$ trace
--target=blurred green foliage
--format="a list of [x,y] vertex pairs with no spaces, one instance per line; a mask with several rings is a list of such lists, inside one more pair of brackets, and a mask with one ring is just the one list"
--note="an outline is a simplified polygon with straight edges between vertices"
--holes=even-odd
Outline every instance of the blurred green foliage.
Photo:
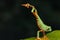
[[[54,30],[56,31],[52,31],[52,32],[47,34],[47,35],[49,39],[50,40],[60,40],[60,30]],[[30,37],[32,38],[20,39],[21,40],[35,40],[35,37]]]

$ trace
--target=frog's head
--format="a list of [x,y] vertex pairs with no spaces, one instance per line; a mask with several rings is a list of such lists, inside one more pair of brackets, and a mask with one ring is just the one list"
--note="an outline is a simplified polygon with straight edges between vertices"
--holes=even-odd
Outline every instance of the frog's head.
[[46,31],[48,32],[52,31],[52,30],[51,26],[48,26]]

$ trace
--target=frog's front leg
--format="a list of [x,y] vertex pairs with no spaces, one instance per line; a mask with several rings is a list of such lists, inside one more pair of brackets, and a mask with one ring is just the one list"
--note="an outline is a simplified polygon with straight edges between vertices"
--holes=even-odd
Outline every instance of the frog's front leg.
[[[47,36],[45,35],[45,31],[44,30],[40,30],[38,31],[37,32],[37,36],[36,40],[49,40]],[[41,37],[38,36],[42,35],[38,33],[42,32],[43,34],[43,36]]]

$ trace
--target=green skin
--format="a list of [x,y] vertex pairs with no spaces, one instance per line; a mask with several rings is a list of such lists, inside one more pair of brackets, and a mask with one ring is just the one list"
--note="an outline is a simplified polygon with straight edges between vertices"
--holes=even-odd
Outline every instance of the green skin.
[[[31,11],[35,17],[37,22],[38,27],[43,30],[47,32],[49,31],[53,31],[52,30],[51,26],[47,26],[46,23],[45,25],[39,16],[36,9],[35,8],[34,6]],[[35,12],[34,13],[34,11],[35,11]]]
[[27,7],[27,8],[32,7],[32,10],[31,11],[34,16],[35,16],[37,23],[38,27],[43,30],[48,32],[49,31],[53,30],[51,28],[51,26],[49,26],[45,25],[41,19],[38,14],[37,9],[34,9],[36,8],[28,3],[26,4],[22,4],[22,6]]
[[[45,30],[46,32],[52,31],[52,29],[51,26],[48,26],[48,25],[44,24],[44,22],[42,20],[39,16],[37,11],[37,9],[35,9],[35,7],[29,4],[28,2],[27,4],[22,4],[22,6],[24,6],[28,8],[30,7],[32,7],[32,9],[31,12],[35,17],[36,18],[37,25],[41,30],[39,30],[37,31],[37,39],[36,40],[38,40],[39,39],[40,40],[40,37],[39,37],[39,32],[43,32],[44,37],[45,36]],[[42,30],[42,31],[41,31]]]

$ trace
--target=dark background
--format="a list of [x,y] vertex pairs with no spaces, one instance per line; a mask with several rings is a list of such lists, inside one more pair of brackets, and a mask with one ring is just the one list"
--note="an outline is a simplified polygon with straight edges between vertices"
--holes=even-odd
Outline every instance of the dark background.
[[60,1],[58,0],[54,1],[56,0],[0,0],[0,40],[18,40],[22,38],[35,37],[36,35],[36,31],[37,33],[38,28],[36,24],[35,18],[34,17],[30,11],[31,11],[31,9],[27,9],[27,8],[21,6],[21,4],[29,2],[27,3],[29,3],[35,6],[38,11],[38,13],[41,18],[45,24],[50,25],[52,26],[53,32],[55,30],[59,30],[60,28]]

